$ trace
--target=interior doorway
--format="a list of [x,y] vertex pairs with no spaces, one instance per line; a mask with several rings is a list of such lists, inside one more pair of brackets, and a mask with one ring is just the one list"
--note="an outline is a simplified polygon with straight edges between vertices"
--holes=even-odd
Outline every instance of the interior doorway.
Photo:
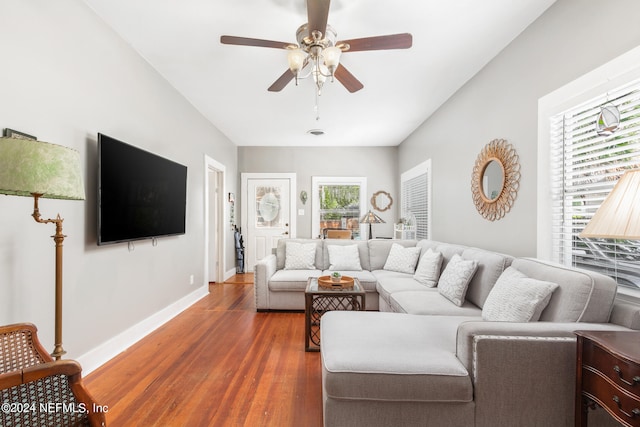
[[225,192],[225,166],[213,159],[205,155],[205,178],[204,193],[205,224],[204,228],[205,232],[205,267],[204,276],[209,283],[214,282],[220,283],[224,281],[226,256],[225,251],[226,236],[227,236],[224,218],[226,201]]

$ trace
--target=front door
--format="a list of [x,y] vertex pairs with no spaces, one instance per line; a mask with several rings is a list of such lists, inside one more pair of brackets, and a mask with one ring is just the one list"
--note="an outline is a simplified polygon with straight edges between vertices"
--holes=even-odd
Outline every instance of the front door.
[[292,211],[295,207],[295,199],[291,199],[295,192],[295,174],[242,174],[242,183],[243,235],[244,233],[246,271],[252,271],[257,261],[272,253],[272,249],[276,247],[278,242],[282,238],[295,237],[295,217]]

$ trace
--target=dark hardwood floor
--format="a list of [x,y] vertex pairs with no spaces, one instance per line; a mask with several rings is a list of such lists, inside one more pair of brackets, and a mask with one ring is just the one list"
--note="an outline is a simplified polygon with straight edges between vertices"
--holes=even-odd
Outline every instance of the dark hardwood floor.
[[244,278],[234,278],[233,283],[211,284],[209,295],[83,379],[90,392],[100,404],[108,406],[107,422],[111,426],[322,426],[320,354],[304,352],[304,313],[256,313],[254,306],[253,285]]

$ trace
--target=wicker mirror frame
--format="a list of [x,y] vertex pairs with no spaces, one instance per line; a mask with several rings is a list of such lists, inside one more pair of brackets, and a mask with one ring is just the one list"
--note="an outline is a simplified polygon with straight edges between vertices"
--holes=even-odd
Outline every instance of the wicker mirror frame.
[[[471,184],[472,198],[478,212],[486,219],[492,221],[498,220],[505,216],[511,209],[516,197],[519,189],[520,173],[520,167],[518,154],[512,145],[503,139],[494,139],[485,146],[477,157],[473,170]],[[490,199],[485,192],[483,181],[484,175],[487,168],[494,161],[498,163],[502,170],[503,174],[502,187],[497,197]]]
[[389,193],[385,191],[378,191],[373,194],[370,201],[374,209],[378,211],[383,212],[390,209],[393,203],[393,199]]

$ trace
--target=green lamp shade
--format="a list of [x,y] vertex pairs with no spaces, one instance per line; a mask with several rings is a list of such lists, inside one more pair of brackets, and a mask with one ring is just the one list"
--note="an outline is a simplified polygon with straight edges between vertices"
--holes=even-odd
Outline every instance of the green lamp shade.
[[66,199],[71,200],[84,200],[85,196],[80,163],[80,157],[78,151],[62,146],[40,141],[10,138],[0,138],[0,194],[24,196],[31,196],[35,193],[42,194],[42,198]]

